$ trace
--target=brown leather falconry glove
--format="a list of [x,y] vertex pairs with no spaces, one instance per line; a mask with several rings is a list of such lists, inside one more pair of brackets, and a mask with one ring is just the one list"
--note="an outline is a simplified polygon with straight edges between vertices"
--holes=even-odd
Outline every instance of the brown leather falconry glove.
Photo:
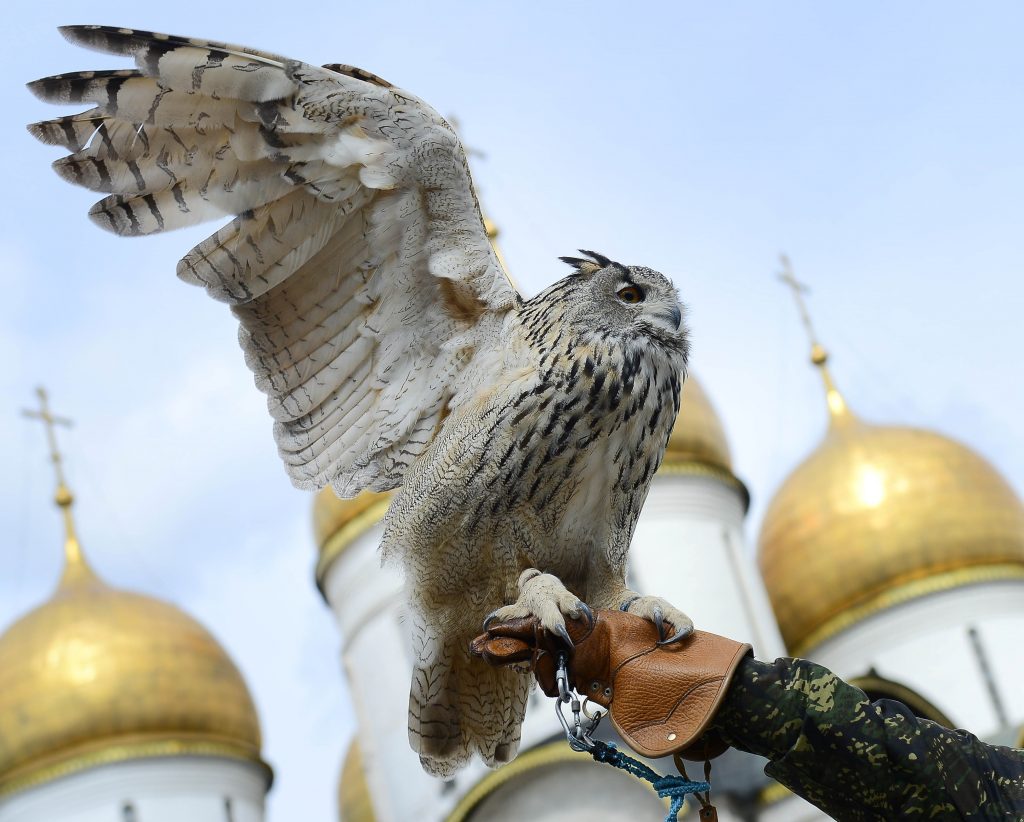
[[723,753],[728,746],[708,728],[726,692],[736,667],[751,651],[751,646],[699,630],[674,643],[661,645],[658,629],[652,622],[620,611],[596,610],[591,621],[586,617],[565,623],[574,648],[568,651],[563,639],[543,630],[533,617],[492,625],[470,645],[472,652],[494,666],[529,662],[545,695],[558,697],[555,675],[559,653],[567,653],[570,680],[577,692],[609,710],[611,721],[623,740],[640,755],[655,758],[677,753],[690,760],[703,761]]

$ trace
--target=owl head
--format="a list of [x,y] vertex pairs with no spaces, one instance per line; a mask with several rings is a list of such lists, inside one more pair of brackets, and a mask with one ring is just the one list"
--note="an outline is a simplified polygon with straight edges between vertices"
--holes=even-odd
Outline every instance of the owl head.
[[573,292],[580,303],[581,313],[591,316],[595,331],[626,337],[633,336],[647,337],[667,348],[685,354],[687,346],[687,332],[683,322],[684,310],[677,290],[671,281],[661,273],[643,266],[626,266],[593,251],[580,250],[586,257],[563,257],[559,258],[575,268]]

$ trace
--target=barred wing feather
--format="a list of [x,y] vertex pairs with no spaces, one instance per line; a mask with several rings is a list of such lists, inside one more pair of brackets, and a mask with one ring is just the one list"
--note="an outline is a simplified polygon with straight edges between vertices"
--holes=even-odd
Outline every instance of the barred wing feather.
[[429,106],[371,74],[340,64],[320,68],[268,53],[225,44],[110,27],[77,26],[60,29],[73,43],[133,58],[137,68],[56,75],[30,84],[32,92],[55,103],[93,104],[89,111],[30,125],[35,137],[73,152],[53,165],[63,178],[106,195],[89,214],[100,225],[122,235],[146,235],[233,214],[234,219],[188,253],[178,264],[178,276],[230,305],[240,321],[240,342],[258,387],[267,394],[278,446],[290,476],[300,488],[333,484],[340,495],[351,496],[363,488],[386,490],[399,484],[406,468],[436,435],[454,395],[464,389],[472,358],[493,343],[503,315],[521,300],[501,268],[486,237],[462,147],[450,127]]

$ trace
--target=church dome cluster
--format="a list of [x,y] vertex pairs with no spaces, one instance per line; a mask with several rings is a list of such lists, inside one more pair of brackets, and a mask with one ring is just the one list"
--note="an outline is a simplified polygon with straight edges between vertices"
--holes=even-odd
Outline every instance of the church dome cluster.
[[[827,640],[885,610],[935,593],[1006,580],[1024,583],[1024,503],[991,464],[968,447],[938,433],[906,426],[870,424],[853,413],[831,380],[825,350],[815,343],[811,357],[825,381],[829,428],[819,445],[790,473],[768,504],[758,540],[762,608],[792,655],[827,653]],[[272,772],[262,760],[260,724],[248,687],[227,653],[204,627],[169,602],[111,587],[93,571],[81,553],[71,519],[72,497],[60,480],[57,498],[67,527],[65,571],[53,596],[0,634],[0,798],[102,765],[163,757],[216,757],[256,768],[257,780],[268,786]],[[738,519],[749,496],[735,473],[723,423],[700,382],[689,376],[684,384],[679,415],[659,471],[669,508],[693,488],[729,486],[739,497],[730,503]],[[315,576],[326,598],[325,580],[336,559],[363,535],[380,525],[392,493],[364,492],[351,499],[339,499],[328,486],[315,497],[313,516],[318,557]],[[343,819],[375,819],[366,759],[354,742],[339,777],[338,800]],[[482,782],[469,795],[477,800],[492,788]],[[681,538],[673,529],[667,538],[676,552]]]

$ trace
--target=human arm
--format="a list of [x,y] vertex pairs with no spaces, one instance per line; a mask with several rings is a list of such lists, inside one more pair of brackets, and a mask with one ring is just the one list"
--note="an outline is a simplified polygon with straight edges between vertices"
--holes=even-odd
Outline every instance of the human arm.
[[[583,625],[569,625],[575,646],[569,666],[577,689],[591,681],[609,681],[612,695],[609,701],[612,719],[629,745],[636,727],[648,734],[669,726],[651,722],[653,701],[662,703],[661,716],[700,731],[702,739],[707,729],[735,748],[769,759],[765,772],[836,819],[852,821],[901,818],[944,819],[1024,819],[1024,752],[985,744],[966,731],[954,731],[915,716],[898,701],[875,701],[822,666],[804,660],[783,658],[767,664],[745,656],[734,666],[730,661],[738,643],[704,633],[702,647],[689,639],[671,646],[657,646],[657,637],[642,632],[639,619],[619,612],[596,611],[597,628],[588,632]],[[551,660],[558,644],[520,627],[504,632],[505,647],[492,657],[492,663],[518,647],[519,661],[530,659],[542,688],[552,694]],[[682,683],[711,681],[721,679],[721,699],[680,699]],[[695,736],[678,735],[679,747],[693,746]],[[478,639],[477,648],[487,658],[487,636]],[[635,705],[644,706],[644,721],[636,722]],[[503,626],[491,626],[490,636],[502,636]],[[635,659],[646,663],[627,677]],[[672,752],[670,745],[655,755]]]
[[822,666],[805,660],[782,658],[768,664],[748,658],[739,666],[711,726],[733,747],[768,758],[766,773],[837,820],[864,820],[906,818],[939,819],[1024,819],[1024,751],[984,744],[968,731],[950,729],[916,716],[903,704],[885,698],[872,702],[867,695]]

